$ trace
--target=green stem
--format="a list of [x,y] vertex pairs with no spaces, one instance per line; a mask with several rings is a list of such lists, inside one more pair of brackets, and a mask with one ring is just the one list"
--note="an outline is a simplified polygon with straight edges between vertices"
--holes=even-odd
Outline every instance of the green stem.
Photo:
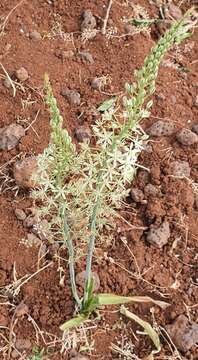
[[74,260],[74,250],[72,241],[69,234],[69,227],[66,218],[65,214],[64,217],[64,232],[63,230],[64,235],[64,239],[67,246],[68,251],[69,255],[69,268],[71,287],[73,296],[79,308],[81,307],[81,301],[78,295],[75,279]]

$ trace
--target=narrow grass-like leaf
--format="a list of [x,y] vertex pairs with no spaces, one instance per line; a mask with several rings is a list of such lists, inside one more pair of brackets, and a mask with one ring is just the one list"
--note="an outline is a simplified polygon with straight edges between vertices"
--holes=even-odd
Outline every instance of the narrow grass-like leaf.
[[98,299],[98,304],[101,305],[118,305],[126,303],[134,302],[143,303],[148,303],[150,302],[155,304],[159,306],[163,309],[170,305],[169,304],[165,302],[152,299],[152,298],[145,296],[136,296],[128,297],[111,294],[99,294],[97,295]]
[[64,331],[67,330],[68,330],[77,326],[78,326],[84,322],[87,318],[85,315],[81,314],[78,315],[78,316],[67,321],[63,324],[60,326],[60,330]]
[[160,352],[161,348],[161,346],[159,337],[157,333],[152,327],[149,323],[143,320],[133,313],[128,310],[123,306],[122,305],[120,310],[121,314],[132,320],[133,320],[143,327],[147,335],[149,336],[156,348],[156,350],[152,353],[156,353]]

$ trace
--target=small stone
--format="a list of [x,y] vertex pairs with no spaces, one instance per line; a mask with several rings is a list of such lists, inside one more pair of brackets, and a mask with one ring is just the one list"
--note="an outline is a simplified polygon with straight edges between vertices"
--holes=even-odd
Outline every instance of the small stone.
[[67,98],[68,102],[72,105],[80,105],[81,101],[81,97],[80,93],[75,90],[71,90],[67,88],[65,88],[61,91],[61,95]]
[[92,79],[91,85],[92,89],[100,91],[104,88],[104,83],[102,79],[103,78],[96,77]]
[[25,213],[22,209],[16,208],[15,210],[15,214],[18,220],[23,221],[26,219],[26,214]]
[[23,67],[22,67],[15,72],[16,77],[19,81],[24,82],[28,79],[29,76],[27,70]]
[[28,245],[33,246],[39,247],[41,244],[41,240],[35,235],[31,233],[28,233],[27,236],[27,241]]
[[[76,284],[81,287],[84,288],[85,283],[85,279],[86,271],[83,271],[79,273],[76,276]],[[92,276],[94,284],[94,291],[98,291],[100,287],[100,280],[98,274],[96,272],[92,272]]]
[[3,85],[7,88],[9,89],[12,85],[11,80],[10,82],[9,78],[6,77],[3,81]]
[[69,59],[73,57],[74,57],[75,54],[73,50],[65,50],[67,51],[63,50],[57,50],[55,54],[56,56],[62,60]]
[[166,121],[158,120],[160,121],[155,122],[151,127],[147,129],[147,133],[152,136],[160,137],[161,136],[168,136],[172,135],[175,131],[175,127],[173,123]]
[[94,62],[93,56],[88,52],[79,52],[79,55],[82,60],[84,63],[88,63],[93,64]]
[[176,138],[177,137],[178,142],[179,142],[183,145],[188,146],[192,145],[198,142],[198,135],[191,131],[192,130],[187,129],[183,129],[177,134]]
[[170,18],[175,20],[179,20],[182,16],[182,12],[180,8],[172,3],[171,1],[170,3],[165,5],[164,8],[164,13],[166,18],[170,19]]
[[30,228],[37,224],[39,220],[38,216],[36,214],[35,216],[29,215],[28,218],[27,216],[23,222],[23,226],[25,227]]
[[32,345],[30,341],[31,340],[25,339],[17,339],[15,343],[15,345],[16,349],[21,350],[27,350],[31,348],[32,346]]
[[147,236],[146,238],[149,243],[159,248],[161,248],[165,245],[166,245],[170,236],[170,230],[169,223],[166,221],[165,221],[157,228],[151,228],[147,234]]
[[19,358],[20,354],[17,350],[14,349],[11,353],[11,357],[14,359],[15,359]]
[[50,226],[47,220],[45,219],[42,220],[37,222],[33,224],[32,232],[42,240],[47,240],[49,241],[51,237]]
[[192,131],[198,135],[198,124],[195,124],[194,126],[193,124]]
[[69,358],[73,358],[77,356],[78,354],[77,350],[76,349],[72,349],[69,353]]
[[26,158],[23,160],[17,161],[14,166],[13,173],[14,173],[14,177],[18,185],[25,188],[34,188],[39,185],[35,183],[37,182],[32,178],[38,173],[38,167],[36,157],[32,156],[33,157]]
[[188,162],[186,161],[175,161],[170,164],[171,175],[178,177],[190,177],[191,168],[190,167]]
[[159,189],[154,185],[149,183],[149,184],[146,185],[144,189],[144,191],[145,195],[149,197],[149,196],[153,196],[154,197],[158,195],[159,193]]
[[25,135],[25,131],[23,127],[14,123],[13,123],[0,129],[0,150],[8,150],[8,151],[16,147],[18,144],[21,138]]
[[37,30],[32,30],[34,31],[30,32],[29,36],[31,40],[38,41],[42,40],[42,36],[41,35]]
[[21,303],[16,307],[15,314],[17,317],[22,317],[27,314],[29,313],[29,309],[27,305],[23,303]]
[[168,325],[167,324],[166,329],[173,342],[177,348],[179,350],[184,353],[185,353],[193,347],[191,346],[193,346],[198,343],[198,324],[194,322],[189,322],[188,318],[184,315],[179,315],[176,319],[173,323],[174,324]]
[[86,30],[92,30],[96,27],[97,23],[96,25],[96,20],[91,11],[92,10],[85,10],[82,15],[81,30],[82,32]]
[[75,130],[75,133],[76,137],[79,142],[88,141],[90,141],[92,135],[91,131],[89,127],[85,125],[83,125],[79,127]]
[[142,202],[144,199],[144,194],[140,189],[136,188],[132,188],[130,193],[131,195],[132,200],[138,203],[142,203]]

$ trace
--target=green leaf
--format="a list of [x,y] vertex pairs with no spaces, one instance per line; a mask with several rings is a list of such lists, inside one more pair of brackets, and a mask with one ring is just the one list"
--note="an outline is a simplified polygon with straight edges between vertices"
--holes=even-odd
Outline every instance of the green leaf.
[[163,20],[157,19],[132,19],[128,21],[130,22],[130,23],[136,26],[148,26],[153,24],[154,23],[158,23],[162,21]]
[[60,326],[60,330],[64,331],[67,330],[71,329],[71,328],[79,326],[80,324],[84,322],[87,318],[84,314],[79,314],[78,316],[67,321],[63,324]]
[[131,302],[148,303],[150,302],[155,304],[159,306],[163,309],[170,305],[169,304],[165,302],[161,301],[158,301],[146,296],[136,296],[128,297],[120,296],[113,294],[99,294],[97,295],[98,299],[98,304],[101,305],[117,305]]
[[112,98],[110,99],[105,101],[98,107],[98,111],[103,112],[104,112],[110,109],[115,102],[116,98]]
[[128,318],[135,321],[136,322],[141,326],[143,327],[146,333],[150,338],[154,344],[157,350],[153,352],[156,353],[160,352],[161,348],[160,340],[158,335],[157,333],[152,327],[149,323],[143,320],[133,313],[128,310],[123,306],[122,306],[120,310],[121,314],[126,316]]

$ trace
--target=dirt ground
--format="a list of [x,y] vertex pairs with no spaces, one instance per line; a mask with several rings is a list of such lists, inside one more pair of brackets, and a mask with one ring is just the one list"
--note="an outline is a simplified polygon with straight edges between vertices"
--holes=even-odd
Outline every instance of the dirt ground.
[[[121,317],[118,308],[101,309],[101,319],[91,319],[83,328],[72,331],[63,338],[59,326],[74,314],[74,303],[71,296],[65,249],[57,253],[57,247],[44,240],[40,247],[28,246],[24,242],[30,230],[16,217],[15,210],[22,209],[28,214],[32,205],[31,192],[18,187],[13,176],[13,167],[16,160],[41,153],[49,142],[49,113],[43,100],[43,83],[44,73],[48,73],[65,125],[76,142],[75,130],[84,125],[88,126],[94,123],[98,105],[104,100],[122,92],[126,82],[132,82],[134,70],[140,68],[146,55],[164,31],[162,24],[153,25],[139,33],[129,35],[125,20],[134,17],[142,7],[149,18],[159,18],[160,1],[114,1],[110,13],[106,34],[100,32],[108,5],[108,0],[25,0],[21,2],[14,0],[0,0],[0,57],[0,108],[0,127],[15,123],[22,125],[26,131],[19,144],[14,149],[0,151],[0,297],[0,359],[33,359],[34,349],[44,350],[44,359],[68,359],[73,348],[92,359],[141,359],[151,351],[152,345],[149,338],[138,333],[139,327]],[[140,169],[131,188],[140,189],[144,195],[144,201],[134,201],[133,197],[127,199],[128,205],[121,215],[131,224],[145,229],[132,229],[124,223],[119,223],[114,238],[106,244],[97,244],[93,267],[100,277],[100,292],[110,292],[123,295],[146,295],[171,303],[165,311],[149,305],[134,305],[128,307],[142,318],[155,325],[161,333],[162,350],[154,359],[198,359],[198,347],[194,344],[189,351],[179,354],[165,335],[165,327],[182,314],[187,316],[189,320],[196,322],[198,318],[198,229],[197,225],[198,207],[198,196],[195,191],[195,185],[198,181],[197,145],[185,146],[178,141],[175,134],[168,136],[151,137],[145,150],[140,157],[140,162],[148,171]],[[177,134],[183,128],[191,129],[198,121],[198,33],[197,28],[191,37],[178,47],[171,50],[160,67],[152,114],[143,124],[144,130],[160,119],[174,123]],[[170,229],[170,239],[162,249],[147,242],[147,233],[153,225],[158,226],[164,221],[168,222]],[[81,32],[82,13],[89,8],[96,19],[96,32],[91,39]],[[190,163],[190,175],[188,179],[172,176],[171,167],[174,161]],[[71,104],[60,94],[65,87],[80,92],[80,104]],[[95,77],[103,77],[106,83],[103,90],[93,89],[92,81]],[[28,80],[21,82],[15,78],[16,71],[22,67],[28,71]],[[16,83],[16,94],[14,98],[12,87],[5,87],[5,70]],[[28,307],[28,314],[16,317],[16,308],[23,301]],[[178,1],[183,12],[192,5],[193,1]],[[18,348],[18,354],[14,348],[17,340],[25,340],[26,344]],[[85,268],[84,259],[77,264],[77,272]],[[123,350],[122,355],[112,349],[113,343]],[[156,192],[148,192],[148,184],[155,186]],[[33,30],[38,31],[42,38],[31,34]],[[93,56],[83,57],[82,52],[87,52]],[[23,277],[34,274],[27,282]],[[132,356],[123,355],[128,349]],[[16,281],[22,278],[20,286]]]

